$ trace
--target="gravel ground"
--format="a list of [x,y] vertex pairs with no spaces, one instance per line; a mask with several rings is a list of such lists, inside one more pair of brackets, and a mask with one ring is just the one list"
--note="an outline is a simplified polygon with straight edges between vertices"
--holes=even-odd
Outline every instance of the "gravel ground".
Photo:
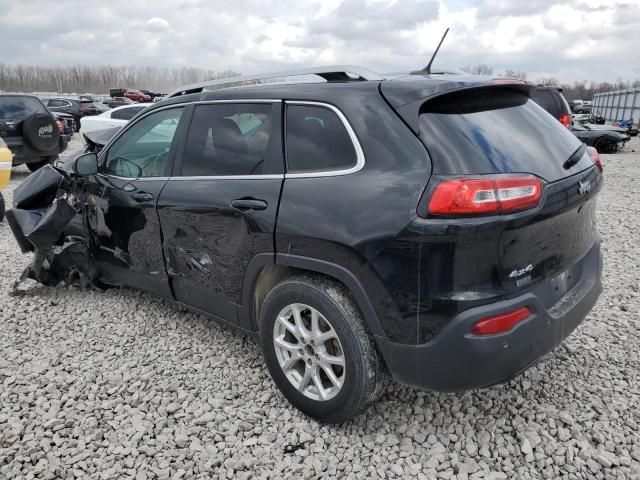
[[[564,344],[523,375],[505,385],[459,394],[436,394],[392,384],[379,403],[353,421],[341,426],[321,426],[290,407],[273,385],[262,362],[257,342],[155,297],[127,289],[115,289],[102,293],[30,285],[29,296],[9,297],[10,286],[30,259],[20,253],[5,222],[0,228],[0,478],[102,478],[106,479],[251,478],[381,478],[504,479],[509,478],[640,479],[640,331],[638,319],[640,312],[640,198],[637,185],[640,169],[640,142],[636,138],[623,154],[603,156],[607,181],[599,200],[599,221],[605,259],[605,292],[587,320]],[[28,174],[25,168],[16,169],[6,195]]]

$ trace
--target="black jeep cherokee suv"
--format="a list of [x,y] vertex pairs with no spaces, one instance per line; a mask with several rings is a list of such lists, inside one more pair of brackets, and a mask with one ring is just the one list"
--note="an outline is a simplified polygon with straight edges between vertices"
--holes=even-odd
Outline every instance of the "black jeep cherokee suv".
[[454,391],[487,386],[512,378],[559,344],[583,320],[601,293],[600,241],[595,225],[596,198],[604,177],[579,140],[530,98],[535,87],[513,80],[445,75],[415,75],[385,80],[355,67],[320,71],[325,83],[273,84],[217,89],[230,79],[185,87],[166,100],[141,112],[99,153],[76,158],[76,170],[85,172],[91,247],[104,283],[136,286],[258,334],[270,374],[288,400],[304,412],[323,421],[338,422],[354,416],[382,393],[388,373],[399,382],[435,390]]
[[8,94],[0,94],[0,136],[6,143],[13,154],[13,165],[26,164],[30,171],[34,171],[48,163],[52,163],[67,146],[68,142],[68,135],[61,135],[57,121],[37,97],[28,95]]

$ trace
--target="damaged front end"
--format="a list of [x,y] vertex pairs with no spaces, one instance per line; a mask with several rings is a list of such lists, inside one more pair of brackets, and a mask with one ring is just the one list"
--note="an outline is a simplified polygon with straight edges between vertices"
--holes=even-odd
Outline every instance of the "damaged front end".
[[[97,289],[98,271],[89,249],[90,237],[85,219],[85,181],[82,173],[78,172],[76,162],[82,162],[83,157],[94,157],[84,160],[85,165],[97,161],[94,154],[85,154],[72,161],[69,170],[63,170],[47,165],[32,174],[13,192],[13,209],[8,211],[6,216],[14,236],[23,253],[34,252],[33,262],[27,266],[13,288],[16,294],[18,286],[27,279],[32,279],[46,286],[71,285],[78,285],[82,288],[93,287]],[[84,236],[68,235],[67,227],[78,215],[82,220]]]

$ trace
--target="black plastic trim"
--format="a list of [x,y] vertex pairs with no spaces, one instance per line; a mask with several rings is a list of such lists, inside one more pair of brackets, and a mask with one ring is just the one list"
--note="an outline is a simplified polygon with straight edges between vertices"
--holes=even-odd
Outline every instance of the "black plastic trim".
[[330,276],[344,284],[353,296],[364,317],[366,323],[373,334],[383,336],[384,332],[376,312],[362,285],[355,275],[348,270],[341,266],[327,261],[302,256],[280,253],[276,253],[276,264],[288,266],[312,271]]

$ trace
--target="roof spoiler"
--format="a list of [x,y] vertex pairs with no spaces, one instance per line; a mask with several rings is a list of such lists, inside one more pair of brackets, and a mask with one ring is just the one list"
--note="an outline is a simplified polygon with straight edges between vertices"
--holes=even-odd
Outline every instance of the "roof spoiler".
[[425,104],[436,99],[440,99],[445,96],[451,96],[476,90],[481,91],[485,91],[489,90],[493,91],[498,90],[517,92],[530,97],[534,89],[534,87],[522,81],[507,79],[496,79],[485,83],[478,83],[442,91],[436,92],[432,95],[424,97],[403,105],[396,107],[396,111],[417,136],[420,132],[419,125],[419,118],[421,110]]

